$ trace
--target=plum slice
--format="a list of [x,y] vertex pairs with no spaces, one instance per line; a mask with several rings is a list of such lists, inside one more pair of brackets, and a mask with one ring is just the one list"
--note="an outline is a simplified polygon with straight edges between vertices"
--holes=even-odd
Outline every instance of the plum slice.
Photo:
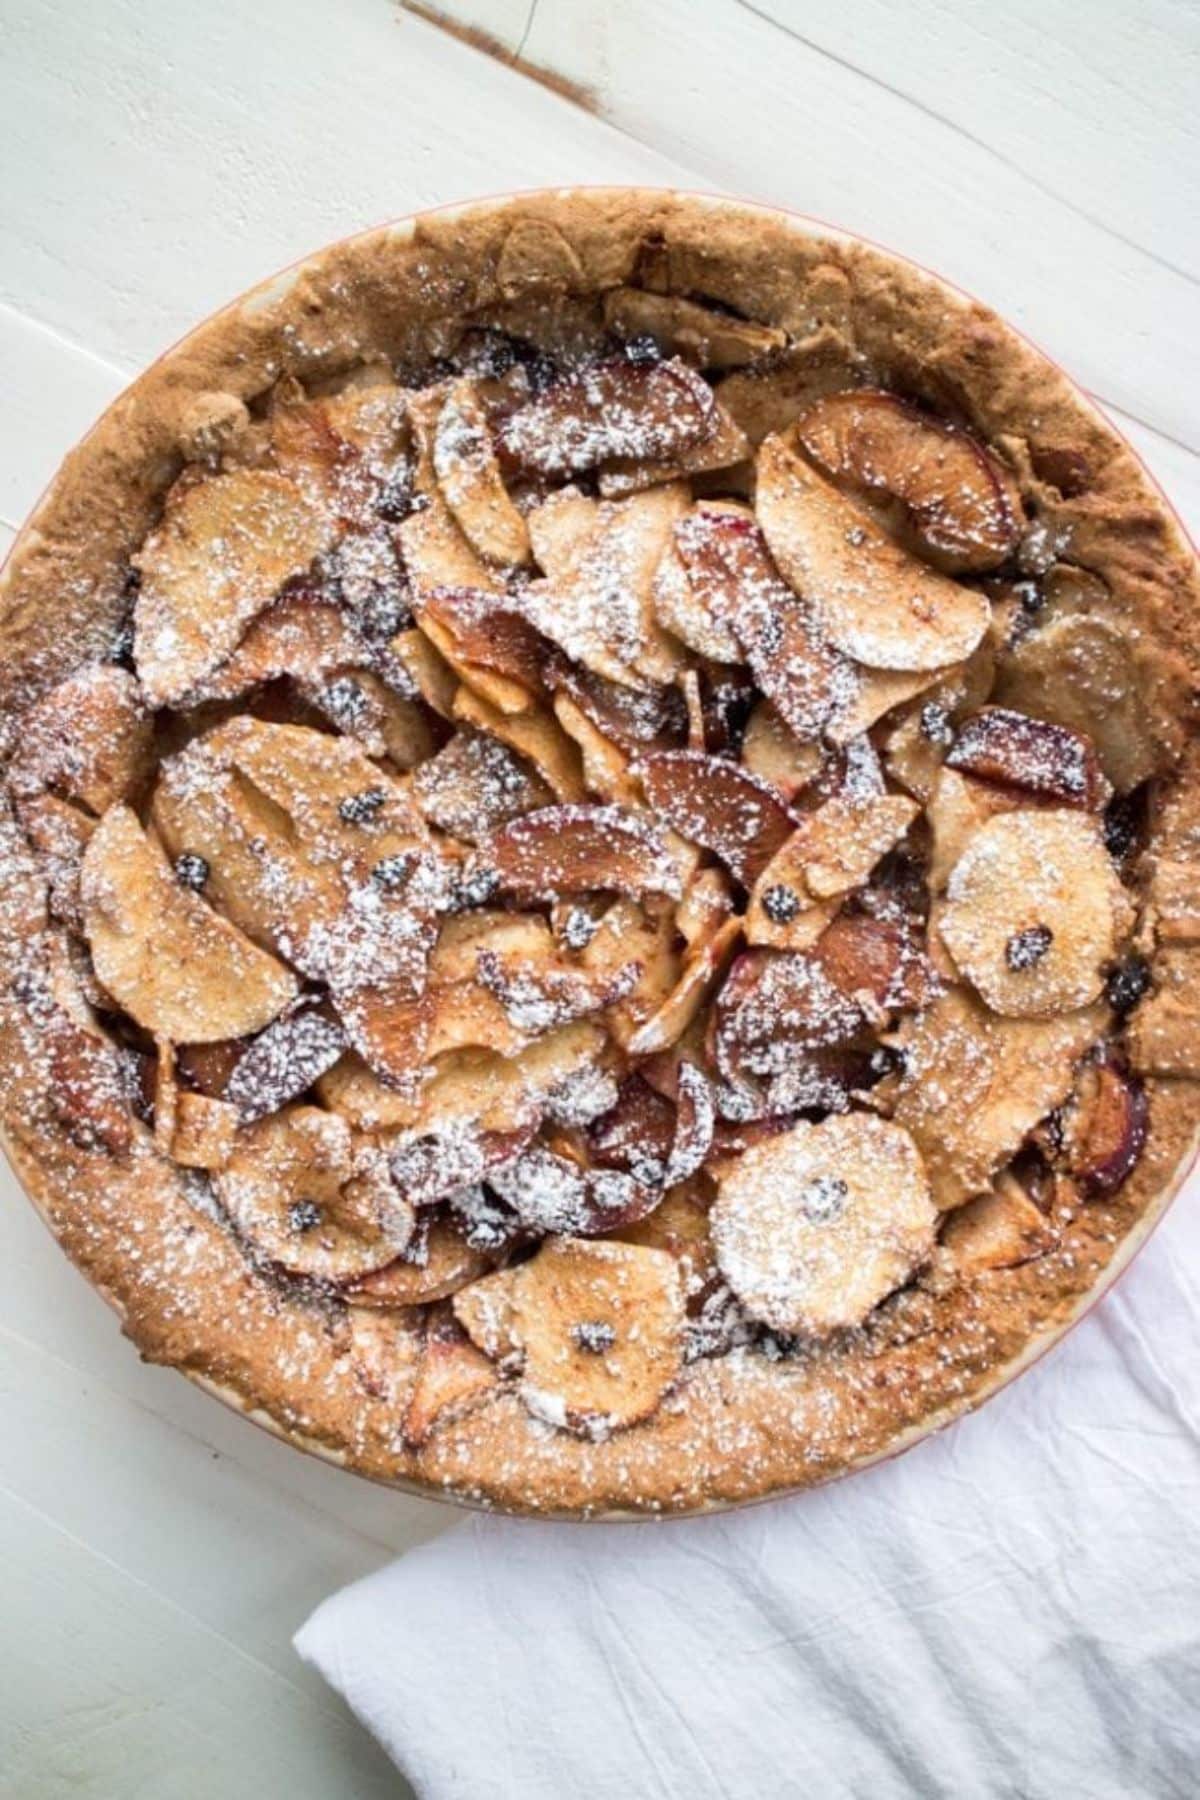
[[1109,1197],[1124,1184],[1140,1158],[1148,1132],[1148,1100],[1142,1083],[1112,1054],[1084,1066],[1074,1097],[1064,1113],[1062,1131],[1069,1168],[1089,1197]]
[[750,887],[794,830],[797,822],[775,788],[735,763],[696,750],[659,751],[642,758],[637,767],[650,806],[687,838],[714,852],[743,886]]
[[647,819],[631,811],[613,806],[566,805],[546,808],[512,821],[491,836],[487,849],[488,866],[494,870],[502,892],[519,901],[536,904],[599,891],[613,891],[637,900],[654,893],[677,899],[681,891],[679,875],[662,835]]
[[498,445],[503,462],[526,474],[563,478],[584,471],[617,456],[663,461],[713,435],[720,420],[711,389],[695,371],[676,359],[650,364],[615,359],[595,362],[556,382],[508,417],[499,430]]
[[1082,732],[1001,707],[988,706],[962,723],[945,758],[945,766],[987,781],[1013,787],[1083,810],[1102,811],[1112,792],[1102,772],[1092,741]]
[[918,544],[949,570],[978,571],[994,569],[1013,555],[1024,524],[1020,498],[1009,472],[970,433],[936,418],[894,394],[878,389],[862,389],[824,396],[807,409],[797,421],[797,435],[807,454],[834,480],[844,482],[865,495],[894,500],[902,506]]

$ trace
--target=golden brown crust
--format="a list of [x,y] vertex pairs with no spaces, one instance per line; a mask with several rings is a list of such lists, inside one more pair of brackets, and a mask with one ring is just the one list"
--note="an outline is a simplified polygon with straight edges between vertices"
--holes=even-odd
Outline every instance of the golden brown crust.
[[[567,289],[581,294],[631,284],[721,301],[876,382],[928,401],[1001,449],[1037,509],[1053,557],[1085,567],[1106,584],[1114,612],[1133,626],[1141,686],[1164,767],[1191,736],[1198,572],[1193,549],[1133,454],[1067,379],[995,316],[906,262],[774,212],[661,191],[547,193],[426,217],[340,244],[255,291],[198,329],[136,381],[70,457],[19,538],[2,579],[0,704],[8,727],[19,710],[88,658],[108,655],[125,616],[128,560],[157,519],[163,493],[195,446],[196,419],[218,414],[205,395],[253,401],[285,371],[319,385],[380,357],[414,369],[429,358],[464,312],[506,315]],[[127,1152],[99,1124],[53,1105],[41,1008],[46,967],[62,968],[37,866],[14,825],[0,832],[7,898],[0,921],[0,1027],[5,1045],[0,1116],[16,1171],[68,1254],[115,1307],[144,1357],[173,1365],[302,1445],[371,1477],[512,1510],[589,1516],[704,1510],[822,1481],[895,1450],[981,1401],[1063,1331],[1126,1262],[1174,1193],[1191,1159],[1200,1115],[1200,1083],[1147,1069],[1150,1127],[1145,1156],[1116,1197],[1080,1208],[1044,1257],[963,1283],[909,1287],[820,1357],[774,1361],[743,1350],[693,1363],[655,1415],[605,1442],[570,1436],[533,1420],[502,1386],[462,1418],[449,1417],[418,1450],[404,1443],[396,1407],[357,1378],[343,1306],[256,1269],[187,1175],[164,1160],[140,1125]],[[1200,860],[1190,809],[1200,772],[1191,756],[1150,828],[1150,851]]]

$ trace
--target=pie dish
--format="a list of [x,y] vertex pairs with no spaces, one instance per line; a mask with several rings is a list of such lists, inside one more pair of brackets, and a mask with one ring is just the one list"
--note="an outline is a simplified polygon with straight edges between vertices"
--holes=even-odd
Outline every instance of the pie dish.
[[1200,785],[1193,739],[1195,554],[1131,451],[1060,372],[986,309],[897,257],[775,211],[671,192],[597,190],[542,193],[428,215],[333,246],[205,323],[132,385],[67,461],[17,542],[3,577],[4,906],[0,909],[1,1108],[7,1152],[43,1217],[139,1346],[296,1443],[362,1474],[470,1504],[582,1518],[707,1510],[818,1483],[899,1450],[983,1400],[1064,1332],[1128,1261],[1184,1177],[1200,1116]]

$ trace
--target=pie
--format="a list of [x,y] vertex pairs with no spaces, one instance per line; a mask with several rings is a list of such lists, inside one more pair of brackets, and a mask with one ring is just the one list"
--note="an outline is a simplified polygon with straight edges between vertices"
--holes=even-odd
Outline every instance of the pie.
[[1069,381],[985,309],[889,254],[768,210],[653,191],[549,193],[428,216],[337,245],[222,312],[145,373],[67,461],[16,545],[3,579],[4,901],[0,909],[1,1105],[7,1150],[38,1208],[138,1346],[302,1446],[368,1476],[458,1501],[563,1517],[700,1511],[818,1483],[896,1451],[982,1401],[1064,1331],[1125,1265],[1183,1178],[1200,1120],[1200,764],[1192,735],[1198,566],[1182,531],[1130,451]]

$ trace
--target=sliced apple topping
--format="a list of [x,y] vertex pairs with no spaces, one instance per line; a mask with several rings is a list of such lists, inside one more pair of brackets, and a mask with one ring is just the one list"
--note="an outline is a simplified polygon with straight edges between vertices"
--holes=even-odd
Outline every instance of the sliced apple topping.
[[240,1121],[237,1109],[226,1102],[180,1088],[176,1097],[175,1117],[168,1152],[173,1161],[184,1167],[216,1171],[226,1167],[235,1152]]
[[322,688],[337,672],[350,669],[368,660],[368,649],[341,607],[302,591],[286,593],[257,616],[229,657],[197,684],[190,698],[196,702],[235,699],[256,686],[286,676],[295,679],[308,692]]
[[594,527],[564,573],[556,579],[531,582],[520,591],[519,604],[530,624],[575,662],[612,681],[636,688],[672,682],[682,654],[659,626],[654,610],[653,591],[655,574],[676,522],[688,508],[688,490],[683,482],[668,482],[622,500],[601,503]]
[[295,978],[275,958],[257,947],[197,893],[177,880],[159,842],[144,831],[128,806],[111,807],[90,840],[82,863],[81,892],[85,931],[97,975],[107,992],[148,1031],[172,1041],[195,1042],[230,1038],[257,1031],[276,1017],[297,993]]
[[970,1278],[993,1270],[1013,1268],[1044,1255],[1055,1246],[1059,1234],[1051,1219],[1037,1206],[1011,1172],[1001,1172],[992,1189],[950,1214],[941,1240],[958,1274]]
[[752,774],[776,788],[786,802],[790,802],[817,777],[825,759],[820,745],[810,741],[804,743],[791,731],[778,710],[770,701],[762,700],[755,705],[747,724],[741,750],[741,762]]
[[632,757],[651,749],[677,747],[683,743],[687,727],[686,708],[676,688],[657,685],[638,688],[628,687],[556,658],[546,666],[546,682],[557,696],[567,696],[589,721],[623,752]]
[[945,757],[945,766],[984,780],[1004,784],[1044,796],[1060,804],[1100,812],[1111,797],[1112,790],[1102,774],[1091,739],[1081,732],[999,707],[987,707],[963,721]]
[[756,950],[739,957],[717,999],[711,1026],[713,1056],[722,1077],[733,1086],[763,1087],[765,1114],[784,1113],[824,1105],[844,1105],[845,1092],[827,1080],[829,1065],[822,1059],[809,1059],[806,1052],[854,1044],[866,1024],[863,1008],[852,993],[842,990],[815,954]]
[[795,820],[775,789],[736,764],[693,750],[654,752],[636,765],[650,806],[684,836],[714,851],[743,885],[749,888],[795,827]]
[[1103,991],[1104,971],[1133,924],[1133,910],[1092,819],[1072,811],[1018,811],[995,816],[972,834],[949,878],[946,897],[935,913],[936,928],[959,970],[971,981],[994,1011],[1015,1017],[1045,1017],[1088,1005]]
[[527,521],[534,558],[542,571],[553,583],[567,576],[599,521],[601,503],[572,484],[552,492],[528,513]]
[[435,1210],[419,1223],[401,1256],[393,1256],[386,1263],[363,1274],[346,1288],[346,1297],[356,1304],[368,1307],[395,1308],[430,1304],[451,1295],[487,1271],[491,1265],[487,1255],[469,1245],[447,1217]]
[[130,673],[114,665],[89,664],[56,685],[20,717],[18,739],[8,774],[9,789],[18,799],[31,799],[49,790],[100,815],[117,802],[133,800],[147,780],[151,768],[152,726],[137,683]]
[[731,623],[736,610],[728,604],[722,584],[712,578],[709,545],[713,519],[725,515],[753,526],[753,512],[739,503],[712,500],[698,503],[674,527],[674,541],[667,547],[654,578],[654,604],[661,624],[702,656],[718,662],[739,663],[743,658],[742,645]]
[[478,1184],[518,1157],[530,1136],[535,1121],[529,1117],[521,1128],[509,1132],[489,1131],[468,1114],[438,1121],[433,1128],[405,1131],[387,1140],[390,1175],[408,1203],[416,1209],[432,1206]]
[[371,1397],[387,1402],[391,1410],[403,1410],[411,1398],[423,1345],[424,1322],[417,1309],[399,1309],[387,1313],[351,1304],[346,1310],[349,1344],[348,1356],[356,1378]]
[[513,819],[549,805],[555,796],[549,786],[520,756],[487,732],[463,727],[444,747],[414,770],[412,795],[427,821],[460,840],[474,844]]
[[933,1000],[929,1006],[901,1024],[895,1040],[901,1056],[901,1069],[888,1096],[895,1120],[911,1131],[925,1161],[939,1208],[950,1209],[987,1190],[996,1171],[1010,1160],[1036,1125],[1067,1098],[1073,1087],[1075,1063],[1104,1027],[1104,1008],[1095,1006],[1045,1019],[1001,1017],[987,1010],[964,989],[953,988]]
[[315,978],[350,986],[367,976],[379,983],[407,970],[416,980],[425,960],[423,917],[433,910],[445,873],[406,789],[367,758],[356,744],[308,729],[240,717],[204,735],[163,765],[151,808],[154,822],[174,856],[198,856],[205,866],[204,890],[238,926]]
[[640,804],[642,795],[639,783],[630,771],[629,760],[617,745],[600,729],[566,691],[554,694],[553,705],[554,715],[562,729],[578,746],[585,788],[591,794],[607,803],[628,807]]
[[710,308],[678,295],[658,293],[631,287],[611,289],[604,297],[604,324],[626,341],[650,337],[667,356],[681,356],[702,368],[726,370],[745,367],[761,361],[786,346],[787,336],[782,330]]
[[1084,1064],[1075,1090],[1063,1112],[1060,1130],[1068,1168],[1089,1197],[1108,1197],[1122,1186],[1135,1168],[1145,1145],[1149,1122],[1148,1102],[1143,1084],[1112,1054]]
[[706,1182],[690,1180],[677,1184],[667,1193],[658,1207],[644,1219],[620,1228],[614,1235],[621,1241],[665,1252],[673,1257],[678,1265],[682,1289],[689,1312],[698,1312],[719,1281],[709,1226],[711,1196]]
[[649,363],[616,360],[595,362],[553,384],[511,415],[499,430],[500,455],[517,470],[545,477],[568,477],[620,456],[663,462],[714,434],[718,416],[711,390],[701,377],[679,360]]
[[898,1125],[866,1112],[829,1117],[819,1124],[796,1123],[789,1131],[763,1140],[719,1168],[717,1197],[709,1218],[719,1269],[752,1317],[778,1332],[817,1338],[858,1325],[932,1254],[937,1216],[921,1156],[910,1134]]
[[450,1312],[434,1312],[427,1320],[415,1380],[403,1418],[402,1435],[409,1447],[421,1449],[441,1424],[461,1418],[486,1402],[499,1382],[492,1365],[467,1338]]
[[415,601],[440,588],[466,588],[503,594],[503,582],[495,569],[481,558],[439,493],[434,493],[420,509],[409,513],[396,528],[396,538]]
[[548,1240],[533,1259],[519,1266],[513,1280],[511,1340],[522,1361],[520,1392],[527,1409],[546,1422],[596,1438],[647,1419],[679,1376],[682,1365],[684,1310],[678,1263],[667,1252],[626,1243],[561,1237]]
[[577,744],[565,733],[555,717],[538,707],[515,714],[501,712],[464,685],[457,690],[453,705],[453,717],[489,734],[530,762],[557,799],[567,803],[582,801],[586,796],[581,757]]
[[530,555],[529,529],[505,488],[494,446],[491,421],[472,381],[455,382],[444,400],[438,417],[433,444],[433,465],[445,500],[476,551],[489,561],[503,566],[524,563]]
[[682,888],[661,834],[644,816],[621,808],[583,805],[551,807],[513,821],[491,836],[486,853],[488,866],[495,871],[501,891],[520,902],[538,904],[595,892],[614,892],[638,899],[652,893],[678,899]]
[[412,1231],[412,1214],[384,1176],[371,1166],[369,1148],[356,1143],[344,1120],[317,1107],[295,1106],[243,1129],[233,1157],[213,1178],[218,1197],[242,1233],[261,1255],[291,1272],[332,1281],[348,1281],[388,1264],[403,1247]]
[[861,389],[821,397],[799,417],[795,431],[806,452],[829,477],[866,496],[899,503],[919,548],[950,571],[981,571],[995,568],[1012,556],[1026,522],[1015,482],[1005,467],[968,432],[939,420],[896,395],[877,389]]
[[734,951],[741,933],[741,919],[731,917],[718,927],[712,935],[689,945],[676,981],[654,1010],[645,1012],[645,991],[635,990],[633,999],[642,1003],[643,1016],[637,1020],[635,1006],[630,1005],[631,1020],[627,1022],[623,1034],[621,1024],[610,1014],[614,1034],[630,1053],[639,1056],[652,1056],[668,1050],[683,1039],[709,997]]
[[295,483],[268,469],[242,469],[196,481],[184,478],[169,494],[162,521],[135,559],[142,579],[136,602],[134,652],[138,674],[151,707],[175,703],[198,685],[235,647],[248,623],[273,600],[287,579],[302,573],[331,537],[330,522]]
[[440,633],[433,639],[442,654],[474,685],[482,671],[521,692],[506,705],[485,690],[483,695],[504,710],[519,711],[530,705],[541,690],[547,646],[514,604],[498,596],[472,588],[443,588],[430,591],[418,602],[422,628]]
[[873,669],[909,671],[937,670],[966,659],[984,636],[990,619],[987,597],[954,581],[913,557],[883,532],[873,519],[814,469],[799,451],[793,433],[768,438],[759,452],[755,511],[775,562],[794,591],[812,607],[820,630],[831,647]]

